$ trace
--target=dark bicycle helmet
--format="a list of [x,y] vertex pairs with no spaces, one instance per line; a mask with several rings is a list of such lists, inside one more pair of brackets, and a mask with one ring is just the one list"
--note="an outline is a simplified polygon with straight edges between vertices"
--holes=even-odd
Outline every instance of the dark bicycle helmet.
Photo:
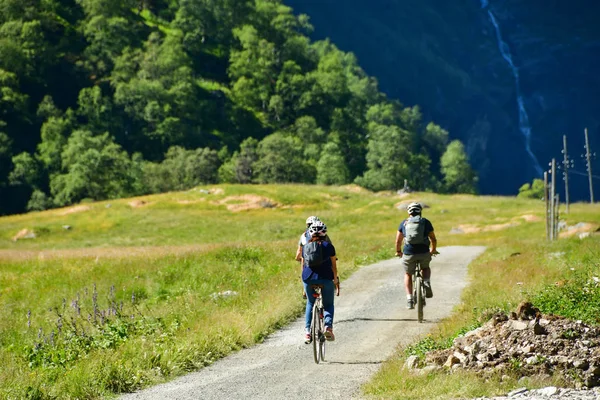
[[412,215],[417,214],[421,214],[422,210],[422,205],[416,202],[413,202],[407,206],[407,209],[408,213]]
[[315,222],[308,228],[309,235],[314,236],[316,233],[320,236],[326,236],[327,232],[327,228],[325,224],[321,221],[320,220]]

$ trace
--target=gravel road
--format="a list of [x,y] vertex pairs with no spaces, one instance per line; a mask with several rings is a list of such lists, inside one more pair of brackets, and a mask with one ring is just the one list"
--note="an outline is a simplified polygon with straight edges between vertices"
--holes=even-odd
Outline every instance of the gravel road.
[[[433,328],[437,322],[451,313],[453,307],[459,303],[461,292],[467,283],[467,265],[484,251],[485,247],[467,247],[454,246],[439,248],[441,254],[432,261],[432,285],[434,296],[425,307],[423,324],[416,321],[416,310],[407,310],[402,278],[403,270],[396,258],[363,267],[342,283],[340,297],[336,298],[334,327],[336,342],[328,342],[326,356],[328,363],[316,365],[313,360],[312,346],[303,344],[303,317],[265,339],[264,343],[235,353],[199,371],[142,391],[122,396],[122,399],[277,399],[360,399],[360,385],[366,382],[387,358],[391,356],[397,346],[410,343]],[[312,389],[316,382],[321,389],[317,395]]]

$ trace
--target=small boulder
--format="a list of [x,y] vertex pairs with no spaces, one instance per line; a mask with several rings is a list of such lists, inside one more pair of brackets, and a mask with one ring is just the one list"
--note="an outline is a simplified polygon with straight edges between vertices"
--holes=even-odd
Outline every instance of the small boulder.
[[417,368],[419,359],[419,357],[415,355],[412,355],[408,357],[405,363],[406,368],[410,370]]

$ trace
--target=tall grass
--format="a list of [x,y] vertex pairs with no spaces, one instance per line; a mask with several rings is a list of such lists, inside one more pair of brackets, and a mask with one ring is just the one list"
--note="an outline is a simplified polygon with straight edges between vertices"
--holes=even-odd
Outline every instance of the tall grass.
[[[340,259],[339,264],[342,279],[361,266],[393,256],[395,231],[406,213],[395,206],[417,199],[430,206],[424,213],[434,223],[440,245],[483,244],[491,248],[471,269],[472,284],[465,292],[464,302],[453,318],[443,322],[436,333],[442,341],[472,323],[481,309],[488,307],[510,307],[529,291],[558,279],[564,267],[544,255],[556,246],[544,243],[543,205],[535,201],[500,197],[444,196],[417,192],[404,199],[392,193],[375,194],[352,187],[329,187],[294,185],[219,185],[160,195],[87,204],[77,207],[0,218],[0,354],[0,398],[98,398],[151,385],[200,368],[233,351],[253,344],[303,312],[298,264],[293,259],[306,216],[316,214],[326,222]],[[513,222],[512,228],[453,235],[450,229],[467,224],[481,228]],[[584,205],[575,205],[571,216],[591,222],[600,214]],[[376,380],[366,392],[394,396],[398,393]],[[378,379],[394,380],[393,371],[398,371],[402,356],[397,356],[398,364],[387,365]],[[27,228],[36,232],[36,239],[10,240],[19,230]],[[535,214],[541,221],[525,222],[523,214]]]
[[[600,325],[600,285],[593,278],[600,278],[600,264],[597,260],[600,253],[600,235],[594,235],[582,240],[576,236],[551,242],[545,240],[543,227],[531,225],[520,229],[508,229],[503,231],[490,243],[487,251],[470,265],[469,272],[470,285],[463,291],[461,304],[456,307],[452,316],[442,321],[428,336],[400,351],[390,360],[363,389],[366,397],[400,399],[431,398],[435,399],[489,396],[504,394],[518,386],[536,387],[565,384],[552,377],[532,377],[519,381],[519,376],[492,375],[485,379],[468,372],[451,373],[436,371],[421,375],[412,373],[403,368],[407,356],[413,354],[421,356],[429,350],[448,347],[456,336],[481,325],[496,311],[514,311],[520,302],[526,300],[531,301],[544,313],[552,313]],[[571,214],[562,216],[570,226],[583,221],[600,225],[600,206],[578,204],[571,208]],[[505,208],[514,212],[515,208],[508,201]]]

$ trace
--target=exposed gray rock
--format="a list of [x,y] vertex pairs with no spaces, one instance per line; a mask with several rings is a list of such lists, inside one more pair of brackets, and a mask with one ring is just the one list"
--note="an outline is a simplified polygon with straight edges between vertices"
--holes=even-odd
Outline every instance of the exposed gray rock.
[[410,370],[415,369],[418,365],[419,356],[413,355],[409,357],[408,357],[405,364],[406,368]]
[[[482,326],[454,339],[452,347],[447,349],[429,352],[425,358],[425,365],[438,368],[442,367],[448,370],[463,369],[473,371],[484,376],[492,372],[523,377],[518,381],[523,385],[528,385],[531,376],[550,378],[555,375],[574,388],[591,388],[600,386],[600,327],[587,325],[581,321],[574,321],[554,316],[544,316],[533,306],[524,304],[513,317],[520,315],[520,319],[511,319],[506,315],[496,314]],[[558,391],[554,388],[543,391],[538,396],[553,396]]]
[[553,396],[558,393],[558,388],[556,387],[550,386],[552,387],[548,387],[536,390],[535,393],[541,396],[548,397]]

